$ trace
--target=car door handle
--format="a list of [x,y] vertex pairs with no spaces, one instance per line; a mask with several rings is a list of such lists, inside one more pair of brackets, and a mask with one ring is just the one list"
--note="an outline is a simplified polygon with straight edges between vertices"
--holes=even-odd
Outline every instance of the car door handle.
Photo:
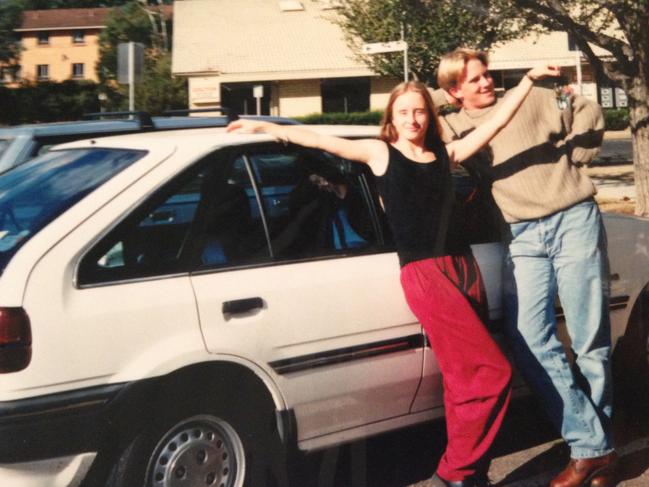
[[248,298],[226,301],[222,303],[222,314],[238,314],[253,310],[254,309],[259,309],[263,308],[264,303],[262,298],[258,297],[254,297]]

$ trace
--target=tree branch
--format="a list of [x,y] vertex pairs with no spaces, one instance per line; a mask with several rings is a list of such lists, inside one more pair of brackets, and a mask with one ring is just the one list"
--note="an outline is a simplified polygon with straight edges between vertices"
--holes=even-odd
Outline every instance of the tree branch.
[[559,0],[548,0],[548,4],[540,3],[530,0],[514,0],[518,5],[534,12],[540,13],[547,18],[541,20],[542,24],[549,28],[560,26],[565,30],[611,52],[612,55],[618,59],[628,59],[627,53],[625,52],[628,48],[628,44],[620,40],[602,33],[596,32],[592,30],[587,26],[581,24],[575,21]]
[[[632,49],[627,43],[605,34],[594,31],[588,27],[575,21],[570,14],[559,0],[549,0],[543,3],[531,0],[515,0],[517,5],[533,13],[541,14],[542,18],[536,20],[547,28],[564,30],[573,35],[580,48],[589,58],[600,74],[620,84],[624,78],[635,75],[634,64],[632,60]],[[609,51],[619,63],[618,69],[614,70],[611,66],[601,62],[588,44],[589,42]]]

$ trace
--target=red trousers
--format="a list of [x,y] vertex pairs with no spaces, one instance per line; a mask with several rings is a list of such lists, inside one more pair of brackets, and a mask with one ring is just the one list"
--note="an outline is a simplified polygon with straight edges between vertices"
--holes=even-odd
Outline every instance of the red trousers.
[[444,256],[412,262],[403,267],[401,273],[401,282],[409,306],[422,325],[428,337],[443,377],[445,413],[448,441],[445,453],[440,461],[437,472],[443,479],[454,481],[461,480],[488,466],[487,452],[501,426],[511,395],[511,366],[489,333],[480,317],[486,303],[486,299],[479,269],[473,255],[462,256]]

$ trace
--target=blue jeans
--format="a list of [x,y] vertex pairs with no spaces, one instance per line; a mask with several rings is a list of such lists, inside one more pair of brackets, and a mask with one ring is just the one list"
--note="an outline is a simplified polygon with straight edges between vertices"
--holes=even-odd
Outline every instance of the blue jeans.
[[[605,234],[599,209],[593,200],[588,200],[541,219],[510,224],[511,237],[505,268],[506,331],[517,366],[532,389],[542,401],[549,415],[570,447],[572,458],[591,458],[612,452],[611,426],[612,398],[610,364],[611,341],[608,309],[609,293],[609,276]],[[560,299],[575,361],[571,364],[558,336],[555,304],[557,293]]]

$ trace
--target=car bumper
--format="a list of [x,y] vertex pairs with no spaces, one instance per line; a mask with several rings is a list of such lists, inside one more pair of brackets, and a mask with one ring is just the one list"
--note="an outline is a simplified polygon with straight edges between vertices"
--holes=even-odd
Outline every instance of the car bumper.
[[95,459],[96,453],[85,453],[70,456],[30,462],[7,464],[0,464],[0,477],[3,487],[75,487],[80,485]]
[[115,438],[128,438],[148,422],[149,417],[151,392],[158,382],[154,378],[143,381],[106,385],[11,401],[0,402],[0,465],[28,463],[74,456],[90,452],[100,452],[109,445],[115,445]]

